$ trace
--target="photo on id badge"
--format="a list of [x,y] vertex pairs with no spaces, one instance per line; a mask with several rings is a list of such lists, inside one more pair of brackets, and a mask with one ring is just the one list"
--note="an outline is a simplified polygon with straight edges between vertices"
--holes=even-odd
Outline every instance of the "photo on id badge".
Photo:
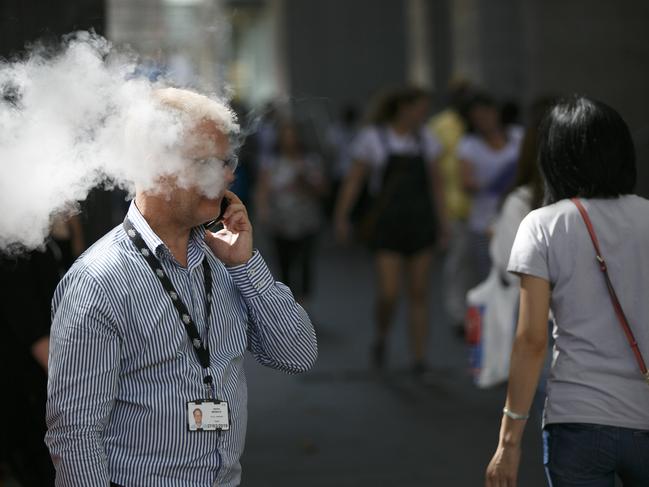
[[187,402],[188,428],[191,431],[227,431],[229,428],[229,414],[227,402],[207,401],[197,401]]

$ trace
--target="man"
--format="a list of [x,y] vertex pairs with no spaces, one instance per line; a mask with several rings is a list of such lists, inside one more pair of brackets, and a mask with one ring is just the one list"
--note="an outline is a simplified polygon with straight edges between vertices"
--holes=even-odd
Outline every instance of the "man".
[[[187,91],[168,89],[156,93],[164,106],[182,111],[190,120],[183,149],[188,174],[210,167],[223,172],[224,184],[213,199],[199,189],[200,179],[189,185],[177,175],[162,177],[156,189],[138,189],[123,226],[116,227],[80,258],[62,282],[54,295],[47,416],[49,430],[46,438],[57,472],[57,486],[172,486],[239,485],[241,474],[239,460],[245,441],[247,396],[242,356],[247,348],[260,363],[292,374],[307,371],[318,355],[314,330],[306,313],[295,301],[288,288],[273,279],[260,254],[253,250],[252,228],[245,208],[237,196],[225,189],[234,180],[233,167],[227,165],[229,112],[216,102]],[[231,203],[223,216],[224,229],[214,235],[201,225],[219,214],[223,197]],[[203,411],[203,431],[190,431],[190,413],[200,404]]]
[[197,429],[201,429],[202,427],[202,413],[201,409],[197,408],[193,410],[193,416],[196,430]]

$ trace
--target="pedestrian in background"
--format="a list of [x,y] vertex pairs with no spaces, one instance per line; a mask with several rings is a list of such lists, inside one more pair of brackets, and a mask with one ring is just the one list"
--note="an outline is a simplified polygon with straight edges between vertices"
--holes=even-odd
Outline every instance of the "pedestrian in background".
[[501,117],[497,104],[489,95],[476,93],[468,103],[467,112],[470,133],[463,137],[459,144],[458,154],[462,167],[462,177],[464,189],[471,194],[472,202],[468,225],[469,231],[469,247],[472,258],[471,269],[473,273],[471,287],[482,281],[488,276],[491,265],[489,254],[490,229],[503,197],[513,184],[523,131],[520,126],[504,126],[501,122]]
[[320,156],[307,151],[297,124],[285,120],[278,128],[278,139],[276,149],[262,164],[257,191],[257,212],[261,223],[268,226],[278,258],[281,280],[291,288],[300,304],[304,305],[311,295],[313,280],[314,253],[317,235],[323,223],[323,214],[322,203],[327,191],[327,185]]
[[[551,105],[550,99],[540,99],[535,102],[531,110],[531,121],[528,126],[521,146],[516,173],[516,182],[505,198],[491,228],[491,238],[489,246],[491,261],[491,269],[488,277],[468,292],[466,300],[467,308],[467,343],[469,347],[469,359],[476,384],[480,387],[490,387],[506,381],[509,374],[510,353],[514,337],[519,298],[519,278],[507,272],[510,254],[519,225],[529,212],[541,206],[543,197],[543,185],[536,161],[538,130],[541,118]],[[541,409],[545,390],[545,375],[539,385],[537,409]]]
[[429,127],[443,148],[439,158],[439,167],[444,183],[445,204],[449,223],[449,243],[444,263],[444,299],[446,311],[450,319],[450,323],[460,335],[464,333],[465,304],[466,294],[470,286],[470,261],[467,223],[472,202],[463,185],[461,165],[457,155],[458,144],[466,132],[466,123],[464,117],[465,106],[470,95],[471,85],[467,80],[458,79],[449,83],[449,106],[430,119]]
[[424,372],[429,321],[430,272],[435,244],[446,238],[447,230],[443,186],[437,163],[441,150],[440,144],[424,125],[429,111],[429,94],[418,88],[406,88],[388,94],[380,100],[368,126],[360,132],[353,148],[354,163],[344,182],[335,210],[335,229],[340,242],[347,240],[351,232],[350,215],[365,180],[369,177],[369,189],[373,200],[356,231],[362,234],[374,255],[378,288],[375,308],[376,336],[372,349],[373,365],[380,367],[384,366],[389,334],[404,277],[407,292],[411,343],[413,358],[412,371],[418,375]]
[[509,385],[498,447],[486,471],[486,486],[515,486],[521,454],[521,439],[547,350],[548,337],[547,320],[550,308],[554,316],[554,357],[550,373],[544,417],[544,461],[549,485],[556,487],[581,485],[614,487],[616,473],[627,487],[649,486],[649,377],[643,357],[649,357],[649,302],[646,298],[649,269],[649,201],[633,195],[636,179],[635,152],[629,129],[618,113],[604,103],[584,97],[575,96],[558,103],[544,120],[540,133],[538,157],[546,188],[545,206],[530,213],[521,223],[512,250],[508,270],[520,276],[520,307],[518,327],[512,355]]
[[546,97],[535,100],[530,109],[530,121],[525,131],[521,144],[517,164],[514,184],[503,200],[497,215],[491,227],[491,237],[489,247],[492,266],[496,267],[503,281],[509,285],[518,284],[518,278],[507,271],[511,249],[521,222],[529,212],[542,206],[544,192],[542,179],[537,163],[538,141],[538,132],[541,121],[553,104],[551,98]]

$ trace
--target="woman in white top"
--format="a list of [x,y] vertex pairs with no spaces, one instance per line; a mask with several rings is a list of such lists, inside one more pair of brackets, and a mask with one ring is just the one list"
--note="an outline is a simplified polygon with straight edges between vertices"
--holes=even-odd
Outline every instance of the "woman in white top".
[[519,321],[511,361],[509,385],[498,447],[486,473],[486,486],[515,486],[521,451],[521,438],[545,355],[548,341],[547,318],[549,309],[553,311],[555,341],[544,416],[544,459],[549,485],[556,487],[573,486],[614,487],[616,474],[627,487],[649,486],[649,388],[616,313],[584,219],[572,198],[579,198],[591,220],[615,291],[643,357],[649,357],[649,300],[647,296],[649,269],[649,201],[632,194],[636,178],[635,153],[628,127],[616,111],[600,102],[583,97],[573,97],[558,103],[550,112],[541,126],[538,157],[546,189],[546,206],[530,213],[520,225],[511,254],[508,270],[521,277]]
[[275,151],[269,154],[262,162],[256,194],[256,205],[260,222],[268,226],[275,245],[282,281],[292,289],[299,303],[306,305],[311,295],[313,276],[313,265],[316,236],[322,224],[323,218],[321,205],[327,186],[320,158],[306,150],[298,125],[292,121],[284,120],[277,129],[277,142]]
[[515,182],[511,190],[503,200],[501,208],[491,227],[491,237],[489,245],[489,252],[493,268],[497,268],[504,282],[510,285],[518,284],[519,279],[507,272],[510,254],[520,223],[529,212],[542,206],[543,200],[543,181],[537,163],[538,139],[538,130],[544,116],[554,104],[555,99],[547,97],[540,97],[532,104],[529,124],[522,139],[518,157]]
[[411,328],[411,343],[414,357],[413,372],[420,375],[424,370],[428,323],[429,278],[434,246],[446,233],[443,191],[435,162],[441,151],[440,144],[424,127],[429,107],[429,96],[425,91],[409,88],[390,94],[380,104],[371,126],[361,131],[351,149],[354,163],[344,182],[336,207],[335,220],[338,239],[343,241],[348,238],[351,229],[350,214],[365,181],[369,178],[369,192],[373,198],[359,229],[374,253],[378,278],[376,313],[377,332],[373,352],[375,366],[381,367],[384,362],[387,338],[401,288],[401,276],[406,274]]
[[490,228],[497,213],[500,202],[514,182],[517,164],[524,129],[518,126],[504,126],[501,122],[500,113],[494,100],[486,94],[476,94],[468,104],[467,111],[470,133],[463,137],[458,146],[458,157],[462,168],[464,189],[472,195],[472,203],[468,226],[470,234],[471,253],[473,258],[474,285],[487,277],[491,264],[488,251]]

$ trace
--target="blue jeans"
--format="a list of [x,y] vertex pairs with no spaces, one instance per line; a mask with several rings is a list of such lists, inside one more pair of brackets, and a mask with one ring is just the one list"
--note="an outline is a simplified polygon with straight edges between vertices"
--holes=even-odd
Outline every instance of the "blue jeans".
[[614,487],[616,474],[621,478],[625,487],[649,487],[649,431],[591,424],[567,423],[547,425],[543,432],[544,454],[544,463],[549,487]]

